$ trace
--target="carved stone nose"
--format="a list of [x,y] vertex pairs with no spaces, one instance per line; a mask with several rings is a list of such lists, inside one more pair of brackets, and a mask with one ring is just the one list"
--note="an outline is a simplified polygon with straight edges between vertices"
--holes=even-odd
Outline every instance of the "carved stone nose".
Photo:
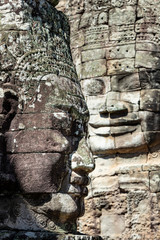
[[95,166],[93,158],[91,153],[87,145],[85,138],[82,138],[80,142],[77,150],[71,157],[71,166],[72,170],[78,173],[81,173],[88,174],[94,170]]
[[110,105],[107,105],[105,104],[102,106],[101,107],[99,110],[99,113],[113,113],[127,110],[126,106],[122,103],[121,102],[117,102],[117,103],[114,104],[114,103]]

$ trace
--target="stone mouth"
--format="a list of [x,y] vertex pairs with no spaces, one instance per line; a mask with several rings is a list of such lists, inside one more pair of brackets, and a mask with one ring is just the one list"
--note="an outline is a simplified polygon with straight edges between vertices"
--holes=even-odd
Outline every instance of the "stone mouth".
[[132,119],[127,119],[123,118],[125,119],[108,119],[105,124],[104,120],[102,121],[93,122],[89,122],[89,125],[94,128],[109,127],[119,127],[126,126],[126,127],[138,125],[140,122],[141,121],[140,118]]
[[112,135],[116,136],[121,135],[128,133],[132,133],[133,132],[137,129],[138,125],[132,126],[134,125],[125,126],[121,125],[123,126],[117,126],[103,127],[97,128],[92,130],[92,131],[95,135],[104,136],[108,136]]
[[105,118],[101,118],[97,121],[90,121],[89,124],[89,132],[90,136],[94,135],[103,136],[101,137],[113,136],[117,136],[122,135],[136,131],[137,129],[140,125],[141,119],[137,116],[135,114],[131,114],[131,115],[127,117],[115,118],[116,119],[109,118],[103,119]]
[[73,188],[68,191],[68,194],[75,198],[77,198],[86,197],[88,194],[88,188],[85,186],[78,186],[77,188],[77,185],[72,185]]

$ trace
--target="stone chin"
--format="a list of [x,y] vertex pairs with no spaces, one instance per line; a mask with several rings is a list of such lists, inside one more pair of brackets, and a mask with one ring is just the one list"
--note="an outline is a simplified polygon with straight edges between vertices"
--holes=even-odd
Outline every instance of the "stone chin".
[[1,218],[0,227],[4,226],[8,229],[14,229],[24,231],[40,231],[61,232],[72,232],[76,230],[76,219],[81,215],[81,211],[83,211],[83,202],[79,199],[77,200],[67,194],[57,193],[57,194],[25,195],[26,196],[18,195],[14,195],[9,199],[3,195],[0,199],[0,206]]
[[143,134],[141,133],[139,133],[135,135],[133,134],[128,134],[126,138],[125,135],[123,137],[121,136],[115,138],[111,136],[110,137],[106,137],[94,136],[90,137],[90,141],[91,147],[92,152],[96,155],[104,155],[109,154],[122,153],[135,152],[138,150],[144,149],[145,146]]
[[[64,193],[58,193],[56,194],[52,194],[51,197],[50,201],[45,201],[47,202],[42,205],[36,206],[30,206],[32,210],[32,216],[36,217],[35,218],[35,221],[38,227],[39,228],[40,227],[43,231],[58,232],[56,233],[63,232],[72,232],[76,231],[76,219],[84,214],[84,198],[78,197],[76,197],[72,195]],[[45,225],[41,225],[44,221]],[[32,230],[30,227],[29,226],[29,230]]]
[[102,155],[120,153],[129,153],[144,152],[148,152],[148,149],[152,149],[151,148],[159,145],[160,143],[160,132],[144,131],[146,132],[139,131],[139,129],[137,129],[137,131],[114,137],[115,136],[100,136],[96,135],[94,136],[90,136],[89,140],[93,154],[98,155]]
[[73,195],[62,193],[58,193],[56,194],[52,194],[51,200],[50,201],[45,203],[44,205],[37,208],[38,212],[44,214],[51,214],[54,219],[62,224],[66,223],[72,221],[70,222],[76,221],[77,218],[83,215],[84,211],[84,209],[83,198],[73,196]]

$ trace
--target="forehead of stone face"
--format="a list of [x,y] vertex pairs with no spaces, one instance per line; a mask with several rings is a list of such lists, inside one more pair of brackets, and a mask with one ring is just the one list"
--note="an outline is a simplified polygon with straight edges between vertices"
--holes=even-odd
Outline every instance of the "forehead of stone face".
[[35,112],[33,113],[40,112],[54,112],[54,108],[58,108],[72,114],[73,118],[81,118],[88,119],[88,111],[87,106],[84,99],[79,83],[65,77],[59,77],[53,74],[49,74],[42,77],[40,81],[35,81],[34,79],[31,81],[17,81],[17,85],[19,86],[19,92],[20,102],[22,102],[25,107],[23,107],[25,113],[30,112]]

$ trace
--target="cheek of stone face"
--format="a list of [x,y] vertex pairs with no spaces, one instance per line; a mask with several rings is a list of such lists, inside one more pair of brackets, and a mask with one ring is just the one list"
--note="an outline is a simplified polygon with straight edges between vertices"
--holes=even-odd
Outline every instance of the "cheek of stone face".
[[141,119],[141,125],[144,136],[144,138],[147,144],[150,148],[159,144],[160,142],[160,114],[155,112],[145,111],[141,111],[140,110],[139,115]]
[[6,148],[8,153],[29,153],[40,152],[44,153],[59,152],[63,154],[64,154],[68,153],[69,149],[69,142],[67,138],[63,136],[63,135],[60,131],[56,130],[48,129],[42,129],[32,130],[28,129],[26,130],[22,130],[17,133],[16,131],[12,132],[8,132],[5,134],[6,140]]
[[14,172],[16,178],[20,189],[19,190],[26,193],[56,193],[60,189],[62,181],[66,173],[66,160],[65,156],[60,154],[61,153],[33,153],[29,154],[29,153],[24,154],[18,153],[20,154],[16,154],[8,155],[8,160],[10,163]]
[[160,89],[148,89],[146,90],[147,89],[141,91],[140,105],[140,109],[143,111],[159,112],[160,110]]
[[158,89],[146,89],[148,90],[143,90],[141,91],[140,106],[140,110],[139,115],[141,119],[141,122],[142,130],[144,133],[145,140],[150,147],[153,146],[154,146],[160,143],[160,112],[159,114],[160,108],[160,90]]
[[[8,159],[8,165],[12,170],[22,191],[28,193],[32,192],[39,193],[52,192],[56,192],[60,189],[62,181],[65,175],[68,158],[69,150],[69,141],[63,135],[60,131],[56,130],[48,129],[39,129],[33,130],[27,129],[25,130],[20,130],[17,135],[17,131],[11,131],[5,134],[6,140],[6,146]],[[26,123],[25,121],[22,123]]]

